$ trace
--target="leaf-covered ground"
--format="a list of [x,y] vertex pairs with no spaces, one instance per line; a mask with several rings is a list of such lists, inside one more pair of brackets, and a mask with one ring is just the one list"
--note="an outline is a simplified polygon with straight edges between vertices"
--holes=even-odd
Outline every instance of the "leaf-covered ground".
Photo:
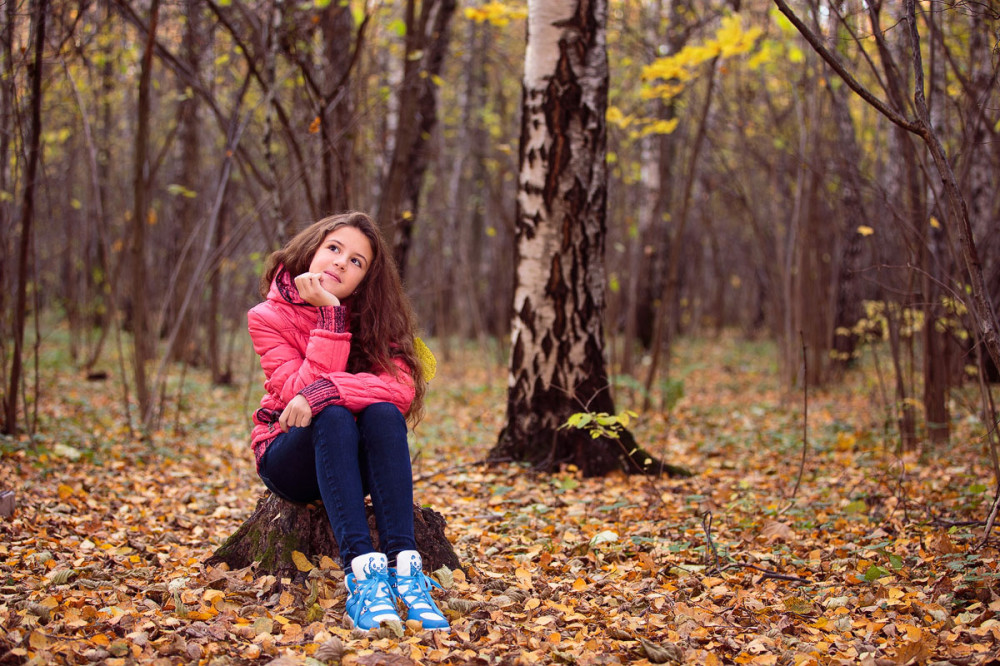
[[[493,663],[992,664],[998,653],[997,541],[980,547],[993,484],[975,394],[956,393],[953,446],[921,457],[898,457],[888,410],[876,380],[855,373],[842,387],[810,392],[804,474],[796,491],[803,448],[803,396],[780,391],[770,348],[727,340],[680,345],[671,394],[684,393],[668,413],[641,413],[632,430],[651,451],[696,473],[684,479],[625,477],[582,479],[572,470],[539,476],[517,466],[480,466],[504,419],[504,372],[475,349],[441,359],[425,420],[413,438],[416,495],[447,518],[450,537],[466,569],[439,576],[448,589],[438,596],[453,624],[451,633],[425,632],[411,626],[367,636],[344,629],[342,572],[326,559],[295,581],[210,567],[204,561],[250,512],[263,488],[253,474],[245,421],[257,396],[257,387],[211,388],[194,372],[172,390],[164,427],[150,442],[133,441],[123,423],[114,381],[87,383],[70,371],[47,372],[40,405],[41,435],[0,441],[0,491],[16,491],[16,512],[0,523],[0,663],[278,663]],[[48,356],[42,367],[69,367]]]

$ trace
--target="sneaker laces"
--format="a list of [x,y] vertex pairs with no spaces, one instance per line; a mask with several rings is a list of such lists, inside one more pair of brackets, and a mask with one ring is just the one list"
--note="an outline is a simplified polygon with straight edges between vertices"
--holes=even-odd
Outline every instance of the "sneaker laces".
[[434,603],[429,593],[434,586],[443,590],[442,586],[421,572],[408,576],[402,576],[397,573],[395,584],[396,593],[403,599],[409,611],[409,619],[418,619],[426,622],[431,621],[437,623],[446,622],[443,615]]
[[[368,624],[368,621],[379,622],[378,616],[385,614],[397,615],[391,590],[387,579],[383,573],[379,572],[363,580],[355,580],[356,587],[352,590],[351,599],[352,610],[350,614],[352,619],[356,625]],[[393,618],[398,620],[398,616]]]

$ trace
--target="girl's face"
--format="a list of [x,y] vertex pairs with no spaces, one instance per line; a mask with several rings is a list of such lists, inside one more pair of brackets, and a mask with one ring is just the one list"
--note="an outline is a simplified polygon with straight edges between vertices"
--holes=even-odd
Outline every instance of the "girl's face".
[[352,295],[367,274],[373,255],[371,244],[362,231],[353,226],[343,226],[327,234],[311,261],[309,272],[320,274],[322,287],[341,301]]

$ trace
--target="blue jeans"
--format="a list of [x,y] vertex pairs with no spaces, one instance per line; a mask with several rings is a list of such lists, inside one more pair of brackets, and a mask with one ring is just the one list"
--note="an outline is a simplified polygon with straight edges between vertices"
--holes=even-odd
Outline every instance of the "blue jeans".
[[364,501],[366,495],[371,494],[381,549],[393,563],[398,552],[416,549],[414,536],[412,476],[405,419],[397,407],[390,403],[376,403],[355,415],[342,406],[328,406],[315,416],[308,427],[292,427],[287,433],[281,433],[269,446],[260,462],[259,473],[264,483],[273,493],[291,502],[304,504],[321,498],[340,551],[342,562],[346,569],[354,557],[375,551],[370,535]]

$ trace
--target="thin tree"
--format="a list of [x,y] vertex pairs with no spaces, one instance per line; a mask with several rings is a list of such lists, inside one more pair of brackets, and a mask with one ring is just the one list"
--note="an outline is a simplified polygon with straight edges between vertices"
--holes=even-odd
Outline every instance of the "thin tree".
[[148,213],[150,166],[148,151],[150,127],[151,103],[150,99],[154,48],[159,9],[159,0],[152,0],[150,8],[150,19],[146,42],[143,52],[138,92],[138,119],[135,142],[131,260],[132,266],[131,304],[134,342],[133,348],[133,368],[141,422],[145,425],[152,422],[154,408],[146,372],[146,364],[153,356],[153,337],[150,330],[149,306],[147,289],[146,232]]
[[14,348],[7,392],[4,398],[5,417],[3,431],[7,434],[14,434],[17,429],[18,402],[23,364],[23,348],[27,311],[27,292],[29,249],[31,244],[35,205],[36,182],[41,146],[41,84],[43,76],[43,56],[48,0],[37,0],[33,3],[32,22],[32,36],[34,48],[33,59],[29,66],[30,96],[28,102],[30,111],[29,139],[20,214],[20,233],[18,250],[17,281],[14,309]]
[[449,39],[449,23],[457,5],[456,0],[422,0],[419,15],[416,10],[417,0],[408,0],[406,7],[406,41],[404,57],[404,71],[399,102],[399,117],[392,155],[378,207],[376,219],[383,232],[392,235],[393,253],[401,275],[405,274],[406,262],[424,176],[429,162],[428,149],[429,139],[437,123],[437,85]]
[[510,360],[507,422],[488,458],[494,461],[513,460],[530,462],[537,470],[549,471],[573,463],[588,477],[619,470],[630,472],[652,470],[656,463],[637,447],[627,429],[594,437],[588,430],[562,427],[573,414],[583,412],[615,414],[606,368],[604,318],[606,279],[604,260],[606,228],[606,116],[608,85],[608,65],[605,39],[607,0],[530,0],[528,4],[528,36],[523,84],[519,190],[517,206],[517,263]]

